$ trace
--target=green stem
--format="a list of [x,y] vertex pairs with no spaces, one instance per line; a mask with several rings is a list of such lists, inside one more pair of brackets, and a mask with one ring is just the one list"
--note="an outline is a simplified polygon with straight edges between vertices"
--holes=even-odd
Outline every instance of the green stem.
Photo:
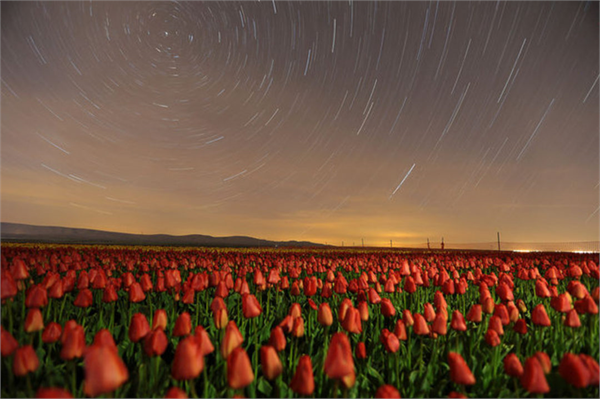
[[77,397],[76,388],[76,360],[70,360],[69,363],[71,370],[71,393],[73,397]]
[[28,373],[26,377],[27,391],[29,396],[27,397],[34,397],[34,393],[31,381],[31,373]]

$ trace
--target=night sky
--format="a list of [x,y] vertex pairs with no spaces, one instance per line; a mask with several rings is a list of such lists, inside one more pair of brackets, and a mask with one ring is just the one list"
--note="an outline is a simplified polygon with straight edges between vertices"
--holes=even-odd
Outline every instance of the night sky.
[[444,241],[457,243],[494,241],[499,230],[504,240],[526,242],[598,240],[599,194],[599,23],[597,2],[251,2],[2,2],[1,51],[1,221],[142,233],[244,235],[277,240],[296,239],[350,245],[364,237],[365,245],[405,244]]

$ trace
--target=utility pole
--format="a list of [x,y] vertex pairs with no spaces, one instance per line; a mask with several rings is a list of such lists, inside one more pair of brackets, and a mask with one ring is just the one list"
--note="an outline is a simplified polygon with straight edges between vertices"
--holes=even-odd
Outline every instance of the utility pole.
[[502,250],[501,249],[500,238],[500,234],[501,233],[497,232],[497,239],[498,251]]
[[342,241],[342,247],[344,247],[344,241]]
[[431,249],[430,244],[429,238],[427,238],[427,249],[430,250]]
[[364,247],[364,238],[361,238],[362,243],[362,247]]
[[390,248],[393,248],[392,240],[390,238]]

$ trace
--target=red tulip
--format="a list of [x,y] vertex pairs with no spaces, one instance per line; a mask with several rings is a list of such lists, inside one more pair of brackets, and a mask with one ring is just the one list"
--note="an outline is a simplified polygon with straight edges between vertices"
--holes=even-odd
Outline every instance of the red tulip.
[[69,391],[61,388],[53,387],[46,388],[42,387],[37,390],[36,394],[36,398],[73,398]]
[[62,327],[57,322],[51,322],[46,325],[42,334],[42,341],[45,343],[53,343],[59,340],[61,336],[62,332]]
[[567,312],[564,322],[564,325],[573,328],[577,328],[581,326],[580,318],[579,317],[577,311],[574,309],[572,309]]
[[303,355],[299,360],[295,373],[290,384],[290,388],[295,392],[300,395],[307,396],[311,395],[314,391],[314,380],[312,364],[311,359],[308,355]]
[[261,346],[260,352],[261,364],[264,376],[268,380],[273,380],[279,376],[283,372],[283,367],[280,359],[275,348],[269,345]]
[[362,331],[362,325],[359,311],[355,308],[351,307],[347,309],[345,317],[342,322],[342,326],[347,332],[352,333],[360,334]]
[[291,333],[292,333],[292,336],[296,337],[300,337],[304,336],[305,330],[303,317],[298,317],[294,319],[294,321]]
[[527,308],[523,300],[521,299],[517,299],[516,304],[516,305],[520,312],[526,312],[527,310]]
[[198,341],[201,348],[201,352],[204,357],[214,351],[214,347],[206,330],[201,326],[197,326],[195,329],[194,335]]
[[[369,319],[369,312],[368,305],[366,301],[362,301],[358,304],[357,309],[359,310],[360,316],[362,321],[368,321]],[[394,311],[395,313],[395,308]]]
[[381,302],[382,300],[374,288],[370,288],[368,294],[369,298],[369,302],[372,304],[377,304]]
[[413,326],[414,322],[414,319],[410,310],[406,309],[403,312],[402,319],[406,327],[410,327]]
[[13,372],[15,376],[24,376],[31,372],[36,371],[39,366],[39,360],[35,351],[31,345],[26,345],[16,349],[13,361]]
[[225,331],[225,335],[222,342],[221,349],[221,353],[223,358],[227,358],[232,351],[236,348],[241,345],[244,339],[237,326],[232,319],[227,325]]
[[367,356],[365,343],[363,342],[359,342],[356,347],[355,350],[355,355],[357,359],[365,359]]
[[141,286],[138,282],[134,282],[129,288],[129,298],[130,302],[135,303],[137,303],[143,301],[146,297],[143,290]]
[[231,352],[227,358],[227,371],[228,385],[234,389],[242,389],[250,384],[254,379],[254,375],[250,361],[250,360],[245,350],[240,345]]
[[563,293],[551,299],[551,307],[555,310],[562,313],[567,313],[572,308],[571,303],[569,299],[568,293]]
[[394,334],[396,335],[399,340],[403,341],[407,340],[407,336],[406,327],[404,322],[402,319],[398,319],[395,326],[394,330]]
[[375,394],[375,398],[401,398],[399,391],[394,387],[391,385],[382,385],[382,386],[378,388]]
[[172,387],[166,392],[165,397],[166,398],[183,399],[187,399],[188,397],[185,391],[179,388],[174,386],[175,387]]
[[581,358],[588,370],[590,377],[589,385],[598,386],[600,383],[600,367],[598,363],[595,359],[588,355],[584,354],[580,354],[579,357]]
[[294,320],[291,315],[287,315],[278,325],[283,331],[286,334],[291,332],[294,324]]
[[583,388],[589,385],[590,379],[590,373],[584,361],[576,355],[570,353],[566,353],[561,360],[558,371],[561,376],[570,384],[578,388]]
[[96,344],[89,347],[86,351],[84,362],[85,377],[84,386],[84,391],[87,396],[96,396],[112,392],[121,386],[128,380],[129,376],[128,370],[123,361],[119,356],[117,351],[114,347]]
[[39,331],[44,329],[44,326],[42,314],[39,308],[30,308],[27,314],[24,324],[24,330],[29,333]]
[[388,298],[383,298],[385,299],[382,299],[380,304],[381,308],[381,314],[385,317],[391,317],[395,316],[396,312],[396,310],[392,303]]
[[352,308],[353,306],[352,301],[348,298],[344,298],[340,304],[338,312],[338,318],[341,322],[345,319],[348,309]]
[[497,331],[490,327],[487,331],[485,335],[485,340],[487,344],[493,347],[500,345],[501,341],[500,337],[497,333]]
[[1,336],[0,348],[1,350],[1,356],[4,357],[9,356],[17,349],[19,345],[15,338],[13,337],[11,333],[0,326]]
[[383,329],[381,332],[380,340],[383,344],[387,352],[394,353],[398,351],[400,347],[400,343],[397,336],[394,334],[390,333],[387,329]]
[[168,344],[168,340],[166,335],[162,329],[156,328],[151,331],[144,337],[143,348],[145,352],[149,357],[158,356],[162,355],[166,349]]
[[531,318],[534,325],[536,325],[546,327],[550,326],[551,324],[550,320],[546,312],[545,308],[543,304],[539,304],[537,305],[536,305],[532,312]]
[[448,398],[453,398],[466,399],[467,397],[467,396],[461,393],[454,391],[453,391],[448,394]]
[[470,369],[461,355],[455,352],[448,352],[448,361],[450,368],[450,376],[451,380],[457,384],[464,385],[471,385],[475,384],[476,380],[472,373]]
[[507,307],[503,304],[500,304],[494,307],[494,316],[499,318],[502,326],[506,326],[510,323],[510,319]]
[[213,316],[215,326],[217,329],[221,329],[225,328],[229,321],[228,316],[227,310],[226,308],[222,308],[217,310],[214,312],[214,318]]
[[285,349],[286,345],[286,339],[283,331],[281,327],[277,326],[276,326],[272,329],[269,340],[269,345],[273,346],[278,352],[282,351]]
[[550,389],[547,382],[541,365],[538,359],[534,356],[527,359],[524,366],[524,371],[520,378],[521,384],[529,393],[540,394],[548,393]]
[[338,379],[346,376],[354,371],[354,365],[350,343],[346,334],[339,332],[334,334],[331,340],[324,366],[324,372],[329,378]]
[[513,330],[518,333],[522,335],[527,333],[528,330],[526,322],[524,319],[518,319],[513,327]]
[[33,285],[29,290],[26,297],[25,302],[25,306],[28,308],[38,308],[42,307],[47,306],[48,302],[47,290],[41,285]]
[[451,328],[456,331],[466,331],[467,327],[466,328],[466,323],[462,314],[459,310],[455,310],[452,314],[451,324]]
[[550,358],[545,352],[541,352],[539,351],[534,354],[534,355],[538,360],[545,374],[549,374],[551,371],[552,366]]
[[290,309],[288,313],[293,319],[295,319],[302,316],[302,314],[301,307],[299,303],[293,303],[290,307]]
[[427,322],[432,322],[435,318],[435,312],[432,305],[429,303],[425,303],[424,305],[424,309],[423,316]]
[[442,292],[438,290],[439,291],[435,291],[434,296],[434,305],[437,310],[446,309],[447,309],[447,303]]
[[117,351],[117,347],[113,337],[111,333],[108,329],[100,329],[96,334],[94,338],[93,345],[99,345],[111,347]]
[[60,354],[61,359],[65,360],[69,360],[82,357],[85,349],[85,333],[82,326],[71,320],[72,323],[66,322],[61,339],[63,345]]
[[191,315],[185,311],[179,315],[179,316],[176,320],[172,336],[177,337],[190,335],[192,327],[191,324]]
[[251,318],[258,317],[262,312],[262,308],[259,303],[257,299],[254,295],[248,294],[242,295],[242,311],[245,318]]
[[131,341],[135,343],[139,342],[142,339],[150,332],[150,327],[148,322],[144,314],[140,313],[135,313],[132,317],[129,328],[129,332],[128,334]]
[[159,328],[165,330],[167,326],[168,320],[166,311],[163,309],[157,309],[154,313],[153,318],[152,329]]
[[189,380],[198,377],[204,368],[204,360],[198,340],[193,336],[188,336],[181,340],[177,346],[175,353],[174,359],[171,366],[171,374],[174,379],[179,380]]
[[471,322],[480,323],[482,320],[482,306],[478,304],[474,304],[471,308],[467,314],[467,320]]
[[93,295],[91,291],[87,288],[83,288],[85,289],[80,290],[75,300],[74,299],[74,304],[75,306],[85,308],[91,306],[93,303]]
[[317,316],[317,319],[319,323],[323,326],[331,326],[333,322],[333,316],[329,304],[325,302],[324,302],[319,305]]
[[493,330],[500,336],[504,334],[504,332],[501,319],[497,316],[493,315],[490,319],[488,325],[488,331],[489,329]]
[[486,297],[482,302],[481,306],[484,313],[491,314],[493,313],[495,306],[494,300],[490,297]]
[[433,332],[439,335],[446,335],[447,333],[447,321],[446,317],[442,312],[438,312],[435,318],[431,327],[432,332]]
[[503,363],[506,374],[512,377],[520,377],[523,373],[523,367],[521,363],[516,354],[510,352],[504,359]]
[[11,274],[7,272],[4,272],[3,268],[1,275],[0,297],[2,300],[16,296],[18,292],[17,284]]
[[429,335],[430,331],[429,327],[425,319],[421,314],[415,313],[414,316],[414,321],[413,330],[415,334],[420,335]]
[[108,303],[117,301],[118,297],[117,291],[116,291],[115,287],[111,284],[105,287],[103,291],[103,295],[102,300],[104,303]]

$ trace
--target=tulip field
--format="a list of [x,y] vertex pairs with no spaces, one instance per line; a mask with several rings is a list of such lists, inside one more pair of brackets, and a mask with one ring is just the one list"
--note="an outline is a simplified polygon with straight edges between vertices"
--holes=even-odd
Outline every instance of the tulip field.
[[1,396],[6,397],[481,397],[599,397],[599,279],[598,254],[452,251],[411,251],[359,248],[247,249],[2,244],[1,253]]

